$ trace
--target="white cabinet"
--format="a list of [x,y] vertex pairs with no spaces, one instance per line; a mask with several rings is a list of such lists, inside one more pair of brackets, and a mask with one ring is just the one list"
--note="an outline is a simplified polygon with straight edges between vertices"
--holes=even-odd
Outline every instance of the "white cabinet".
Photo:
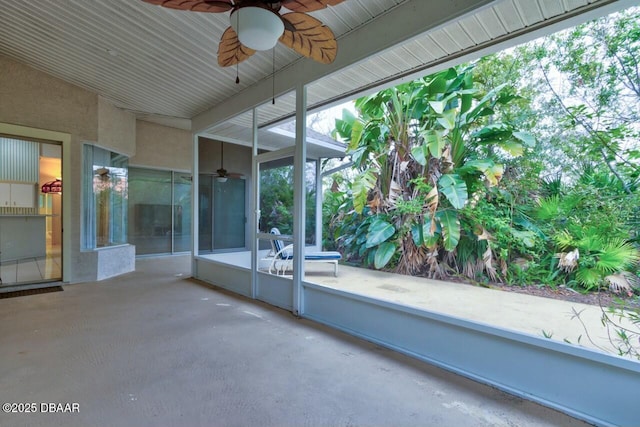
[[0,183],[0,207],[23,208],[35,208],[35,184],[15,183]]
[[19,208],[31,208],[35,207],[35,184],[17,184],[13,183],[15,184],[11,184],[11,197],[12,207]]
[[0,183],[0,207],[9,207],[11,204],[11,184],[7,183]]

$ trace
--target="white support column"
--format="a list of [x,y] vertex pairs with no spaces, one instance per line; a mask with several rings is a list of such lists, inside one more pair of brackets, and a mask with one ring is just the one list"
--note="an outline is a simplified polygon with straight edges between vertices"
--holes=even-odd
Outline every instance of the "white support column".
[[195,277],[197,276],[197,265],[194,258],[198,255],[199,241],[199,138],[198,134],[194,134],[193,139],[192,150],[192,219],[191,224],[192,246],[191,250],[192,260],[191,274]]
[[251,252],[251,297],[255,299],[257,295],[258,277],[257,273],[258,265],[258,253],[259,247],[257,239],[258,227],[258,221],[260,217],[259,206],[259,196],[260,192],[259,181],[259,167],[257,159],[258,151],[258,131],[257,110],[255,107],[252,112],[252,161],[251,184],[250,226]]
[[315,199],[316,203],[316,213],[315,211],[316,219],[315,231],[316,241],[316,251],[322,251],[323,241],[322,242],[323,230],[323,186],[322,188],[323,178],[321,172],[321,159],[319,158],[316,163],[316,195]]
[[306,150],[306,86],[300,83],[296,88],[296,141],[294,159],[294,224],[293,241],[294,247],[293,270],[293,298],[292,305],[294,315],[300,315],[302,306],[302,282],[304,278],[305,223],[305,195],[306,191],[305,178]]

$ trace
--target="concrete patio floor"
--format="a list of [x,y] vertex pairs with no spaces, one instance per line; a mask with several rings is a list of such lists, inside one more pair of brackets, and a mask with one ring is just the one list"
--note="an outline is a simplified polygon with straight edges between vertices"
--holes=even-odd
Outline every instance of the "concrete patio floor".
[[[190,257],[170,257],[138,260],[135,272],[107,281],[64,286],[65,291],[0,300],[0,403],[78,403],[78,413],[0,413],[1,427],[22,426],[341,426],[582,426],[586,424],[558,412],[512,396],[397,353],[303,319],[297,319],[288,312],[219,290],[189,278]],[[407,283],[389,280],[373,288],[399,286],[393,290],[399,295],[409,294]],[[341,266],[340,278],[347,278],[350,270]]]

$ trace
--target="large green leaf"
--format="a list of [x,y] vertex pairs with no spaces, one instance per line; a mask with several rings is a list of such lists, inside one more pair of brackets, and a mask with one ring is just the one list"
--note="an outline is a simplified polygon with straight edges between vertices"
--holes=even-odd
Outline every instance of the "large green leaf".
[[411,149],[411,154],[414,159],[418,163],[422,166],[426,166],[427,162],[427,146],[423,145],[419,145],[414,147]]
[[392,236],[395,232],[395,228],[392,224],[380,219],[376,219],[370,226],[367,235],[366,247],[369,248],[379,245],[384,242]]
[[373,188],[376,182],[376,177],[373,170],[369,169],[358,176],[353,182],[352,187],[354,209],[357,213],[361,214],[367,201],[368,191]]
[[455,211],[447,210],[445,211],[437,212],[437,217],[442,227],[443,241],[445,250],[452,252],[456,248],[460,239],[460,224],[458,216]]
[[535,146],[536,141],[535,137],[531,134],[527,132],[513,132],[513,137],[514,137],[523,143],[528,147],[530,147],[530,148]]
[[422,233],[423,238],[423,242],[422,242],[425,247],[431,247],[437,244],[440,237],[441,229],[440,225],[434,220],[430,218],[426,218],[424,222]]
[[422,133],[422,135],[432,157],[437,158],[441,158],[446,143],[445,139],[442,137],[441,133],[434,130],[427,130]]
[[442,114],[444,110],[445,106],[445,103],[442,101],[429,101],[429,104],[437,114]]
[[437,118],[437,122],[446,129],[449,130],[453,129],[455,126],[456,115],[456,111],[454,110],[446,110],[441,116]]
[[524,148],[522,144],[513,140],[509,141],[507,141],[503,143],[499,144],[501,148],[508,152],[510,154],[515,157],[519,157],[523,155],[524,151]]
[[352,122],[351,129],[351,138],[348,147],[349,150],[353,150],[357,149],[360,143],[364,129],[364,125],[362,121],[357,119]]
[[489,92],[470,110],[466,113],[462,115],[462,121],[466,124],[470,123],[476,120],[477,118],[488,114],[485,110],[489,109],[489,111],[493,112],[491,108],[492,101],[500,91],[504,89],[507,84],[505,83],[500,85]]
[[447,72],[438,74],[429,84],[429,96],[435,96],[445,92],[447,83],[446,84],[447,78],[446,73],[451,70],[450,68]]
[[465,168],[469,168],[469,167],[477,170],[483,173],[493,166],[495,164],[493,160],[489,159],[473,159],[475,160],[470,160],[466,162],[465,162],[464,166]]
[[412,239],[413,239],[415,245],[419,247],[423,244],[424,240],[423,231],[423,225],[419,222],[414,222],[411,226]]
[[393,256],[396,251],[396,245],[390,242],[385,242],[379,245],[375,253],[374,261],[374,265],[376,269],[380,269],[386,266]]
[[441,193],[444,194],[454,208],[458,209],[462,209],[466,203],[468,198],[468,193],[466,183],[456,174],[443,174],[438,181],[438,186]]

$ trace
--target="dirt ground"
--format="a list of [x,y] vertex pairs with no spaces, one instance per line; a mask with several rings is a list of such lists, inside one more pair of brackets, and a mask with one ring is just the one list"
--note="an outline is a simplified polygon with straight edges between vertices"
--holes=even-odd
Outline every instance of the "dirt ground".
[[554,288],[546,286],[538,286],[534,285],[526,286],[516,286],[501,284],[489,284],[488,288],[500,290],[507,292],[514,292],[549,298],[605,307],[609,307],[613,305],[619,306],[623,304],[627,307],[631,307],[640,308],[640,297],[636,295],[630,296],[624,295],[602,290],[597,292],[581,293],[572,289],[562,286]]

